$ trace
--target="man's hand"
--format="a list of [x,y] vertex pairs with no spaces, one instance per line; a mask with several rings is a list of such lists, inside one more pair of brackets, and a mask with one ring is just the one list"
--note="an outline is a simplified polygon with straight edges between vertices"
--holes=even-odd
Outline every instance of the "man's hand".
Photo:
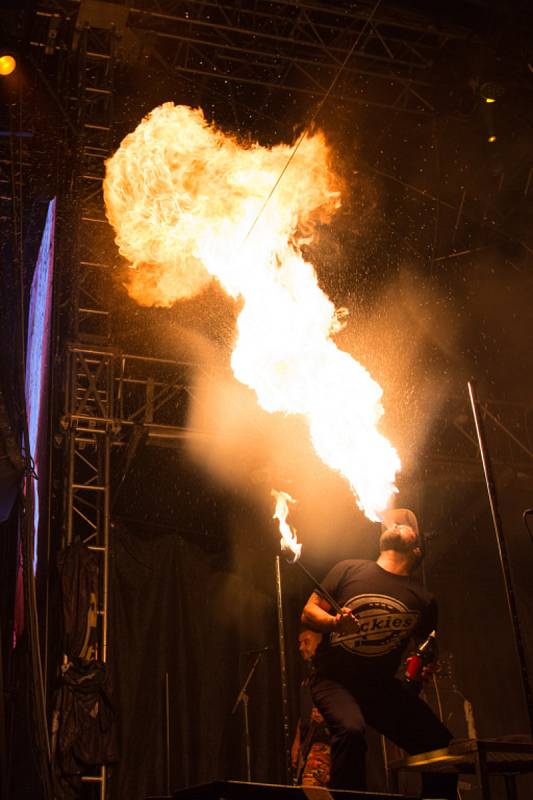
[[314,630],[326,632],[334,632],[344,635],[354,634],[359,632],[359,623],[350,608],[346,607],[341,608],[340,613],[334,614],[332,607],[329,602],[322,597],[315,591],[310,597],[303,611],[301,620],[304,625],[308,625]]
[[333,631],[341,635],[346,635],[355,634],[360,632],[360,623],[349,607],[343,607],[340,613],[335,616],[332,628]]
[[295,735],[292,743],[291,750],[291,762],[293,769],[296,769],[298,762],[301,743],[300,729],[301,725],[300,719],[298,720]]
[[293,745],[291,748],[291,765],[294,770],[295,770],[298,764],[299,748],[300,747],[295,747],[293,743]]

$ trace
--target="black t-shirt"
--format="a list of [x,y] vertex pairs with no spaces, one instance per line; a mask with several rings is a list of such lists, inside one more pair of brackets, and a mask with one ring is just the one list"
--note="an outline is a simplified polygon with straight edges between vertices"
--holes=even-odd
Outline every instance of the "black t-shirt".
[[340,605],[349,607],[359,619],[361,626],[360,633],[345,636],[335,633],[324,636],[315,656],[315,663],[319,673],[332,678],[358,677],[374,682],[393,677],[399,667],[404,649],[412,637],[418,641],[424,640],[437,625],[437,608],[435,599],[423,586],[408,576],[400,576],[384,570],[375,561],[361,560],[345,560],[333,567],[321,584]]

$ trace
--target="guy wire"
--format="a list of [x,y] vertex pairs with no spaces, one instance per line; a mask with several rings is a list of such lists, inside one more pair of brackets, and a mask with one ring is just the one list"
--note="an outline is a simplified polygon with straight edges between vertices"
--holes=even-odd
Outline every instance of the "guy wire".
[[369,25],[381,3],[381,0],[377,0],[373,8],[343,61],[333,78],[327,90],[322,98],[319,102],[312,116],[297,141],[277,179],[257,214],[248,231],[244,239],[245,243],[246,242],[274,193],[301,144],[335,86],[339,78]]

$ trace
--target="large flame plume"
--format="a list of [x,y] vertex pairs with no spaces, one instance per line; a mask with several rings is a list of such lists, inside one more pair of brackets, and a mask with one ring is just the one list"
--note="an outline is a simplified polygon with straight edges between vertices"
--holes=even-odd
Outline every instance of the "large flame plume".
[[[318,285],[314,267],[303,258],[301,246],[311,240],[316,223],[327,221],[340,205],[339,181],[330,166],[331,156],[322,132],[306,135],[295,152],[290,144],[266,148],[256,144],[243,144],[207,122],[200,110],[168,103],[153,110],[125,140],[108,163],[104,189],[108,217],[115,230],[119,251],[132,265],[127,287],[130,295],[142,304],[166,306],[199,292],[215,277],[229,295],[242,303],[231,366],[237,379],[255,390],[260,404],[267,411],[304,415],[315,450],[326,464],[346,477],[362,511],[376,522],[395,491],[394,482],[401,463],[395,450],[376,428],[383,413],[381,402],[382,390],[361,364],[336,347],[333,337],[342,327],[341,316]],[[274,186],[292,154],[290,164],[273,192]]]

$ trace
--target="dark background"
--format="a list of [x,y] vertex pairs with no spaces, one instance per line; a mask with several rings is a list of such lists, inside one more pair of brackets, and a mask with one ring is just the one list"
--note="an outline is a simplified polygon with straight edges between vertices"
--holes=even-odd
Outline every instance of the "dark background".
[[[531,540],[521,514],[533,504],[532,236],[532,162],[533,84],[529,4],[480,2],[382,4],[380,11],[408,19],[415,13],[427,31],[443,26],[459,33],[433,52],[425,90],[434,110],[419,114],[392,107],[386,81],[375,81],[364,58],[356,55],[317,115],[324,92],[313,91],[305,74],[279,71],[278,84],[269,87],[187,72],[192,56],[171,41],[151,45],[147,34],[136,57],[122,59],[116,79],[113,133],[114,147],[155,105],[168,100],[202,107],[208,118],[244,139],[268,145],[293,140],[311,120],[325,132],[346,183],[342,210],[307,249],[323,287],[337,305],[350,309],[349,323],[337,342],[365,364],[384,388],[384,430],[398,446],[404,463],[398,500],[416,510],[428,548],[423,577],[440,602],[440,648],[448,667],[439,678],[445,713],[458,736],[466,735],[462,694],[472,703],[478,734],[487,738],[529,732],[494,534],[474,436],[465,382],[473,377],[491,416],[486,421],[528,660],[532,658]],[[113,460],[111,651],[120,721],[122,756],[111,781],[114,798],[138,798],[164,791],[166,783],[164,681],[168,673],[170,708],[170,788],[226,777],[244,778],[242,709],[229,713],[254,657],[244,651],[267,646],[249,690],[254,780],[283,782],[283,747],[274,566],[278,545],[267,492],[276,480],[300,499],[292,514],[304,547],[304,563],[320,577],[341,557],[376,557],[379,527],[365,520],[342,481],[322,467],[287,420],[267,420],[245,390],[233,386],[233,403],[260,426],[242,424],[241,435],[250,439],[250,453],[227,450],[227,466],[212,474],[201,451],[187,446],[157,447],[141,442],[125,474],[123,452]],[[2,282],[2,386],[16,427],[20,403],[20,299],[27,291],[46,202],[55,194],[59,199],[55,350],[57,356],[49,439],[58,434],[63,385],[61,352],[72,328],[69,294],[76,280],[72,265],[76,198],[69,189],[76,162],[75,76],[66,77],[76,3],[20,3],[2,11],[4,44],[19,52],[24,103],[14,82],[2,84],[4,130],[19,126],[33,134],[24,144],[23,238],[18,268],[9,208],[5,212]],[[166,359],[186,355],[217,374],[228,365],[237,309],[216,287],[170,309],[143,309],[128,298],[122,286],[124,269],[108,230],[98,248],[113,270],[105,291],[112,315],[112,345],[122,351]],[[6,576],[2,583],[2,627],[13,797],[39,797],[38,769],[26,766],[32,722],[17,710],[25,705],[23,656],[9,651],[17,554],[15,522],[2,523]],[[62,540],[62,476],[57,453],[52,458],[50,573],[39,577],[39,599],[51,593],[49,682],[54,685],[60,634],[54,603],[54,555]],[[282,563],[292,726],[300,671],[296,642],[299,610],[311,588],[296,567]],[[39,12],[60,14],[59,48],[47,58],[31,42],[39,39],[44,21]],[[330,44],[350,48],[356,29],[337,20],[339,31]],[[381,789],[379,742],[371,740],[371,781]],[[269,442],[282,439],[286,425],[295,446],[273,458]],[[207,16],[210,4],[184,3],[169,10]],[[284,4],[261,3],[261,10],[272,17],[288,11]],[[251,72],[270,80],[259,57],[249,57]],[[218,70],[231,68],[220,53],[213,62]],[[487,91],[498,97],[489,107],[483,100]],[[186,421],[193,409],[186,405],[179,413]],[[321,76],[326,90],[335,72]]]

